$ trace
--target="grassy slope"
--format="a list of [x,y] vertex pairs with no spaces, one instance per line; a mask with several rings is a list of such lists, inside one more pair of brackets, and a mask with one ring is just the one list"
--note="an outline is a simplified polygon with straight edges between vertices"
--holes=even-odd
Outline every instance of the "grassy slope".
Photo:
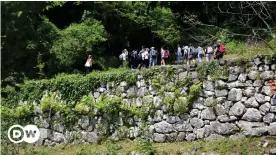
[[[231,154],[235,155],[244,154],[251,154],[249,155],[257,154],[261,154],[268,153],[270,148],[276,148],[276,137],[265,137],[261,138],[247,138],[243,140],[224,140],[207,142],[203,141],[185,142],[163,143],[153,143],[153,146],[141,150],[142,147],[136,142],[128,140],[122,141],[117,142],[113,144],[109,143],[99,144],[87,144],[71,145],[62,150],[62,146],[56,146],[51,148],[45,147],[28,146],[19,154],[27,154],[22,152],[27,152],[34,155],[36,151],[37,154],[62,155],[76,155],[74,154],[83,155],[94,154],[98,153],[119,154],[129,154],[129,152],[134,151],[140,150],[139,152],[143,154],[148,154],[147,150],[154,148],[158,151],[156,154],[161,155],[172,154],[176,155],[184,152],[189,153],[193,152],[196,154],[208,153],[221,154]],[[262,147],[265,141],[269,142],[267,148]]]

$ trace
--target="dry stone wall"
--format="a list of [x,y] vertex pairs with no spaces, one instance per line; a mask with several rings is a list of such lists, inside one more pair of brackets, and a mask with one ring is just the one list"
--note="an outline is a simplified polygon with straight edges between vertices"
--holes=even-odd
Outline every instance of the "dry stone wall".
[[[145,77],[138,75],[136,85],[130,85],[122,80],[118,85],[114,84],[112,88],[108,85],[99,88],[90,94],[96,102],[101,95],[105,94],[109,96],[121,96],[124,102],[129,105],[142,108],[143,105],[154,104],[154,111],[150,106],[143,109],[143,110],[152,112],[145,118],[141,118],[135,115],[129,116],[119,112],[118,117],[112,119],[112,122],[108,121],[113,116],[102,113],[93,116],[85,115],[79,116],[77,123],[72,128],[68,128],[60,121],[57,118],[63,117],[62,114],[57,113],[49,117],[46,113],[34,118],[34,122],[40,126],[41,137],[36,145],[53,145],[65,143],[95,143],[107,137],[116,140],[124,138],[134,139],[139,137],[155,142],[193,141],[199,139],[212,140],[228,138],[233,139],[243,138],[246,136],[260,136],[267,135],[276,136],[276,105],[273,105],[272,98],[273,94],[267,81],[276,79],[276,64],[272,64],[259,57],[257,57],[247,62],[250,65],[239,64],[240,59],[234,59],[224,62],[228,75],[221,76],[215,80],[208,76],[202,82],[202,90],[195,100],[190,106],[188,112],[176,113],[171,111],[166,103],[166,98],[177,98],[175,87],[177,87],[177,81],[190,75],[192,82],[200,82],[199,73],[192,69],[187,70],[182,66],[174,66],[174,72],[172,77],[160,74],[161,79],[165,79],[167,84],[161,85],[158,89],[153,86],[153,80],[149,77]],[[190,88],[182,86],[177,88],[179,90],[178,94],[185,94]],[[163,97],[160,93],[160,89],[164,90]],[[176,105],[178,100],[174,100],[173,107]],[[178,97],[180,99],[186,100],[185,97]],[[161,89],[166,86],[171,89]]]

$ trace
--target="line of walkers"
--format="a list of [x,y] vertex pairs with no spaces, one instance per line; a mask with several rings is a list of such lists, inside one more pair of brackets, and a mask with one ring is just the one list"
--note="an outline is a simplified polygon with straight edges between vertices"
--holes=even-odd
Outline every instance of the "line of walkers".
[[[119,57],[122,62],[122,65],[125,66],[129,63],[131,68],[136,68],[140,69],[142,67],[146,68],[157,65],[157,62],[159,54],[155,48],[156,47],[146,48],[142,47],[142,48],[138,53],[138,49],[136,49],[131,52],[128,52],[125,48],[122,52]],[[163,47],[159,50],[161,51],[160,53],[161,65],[165,65],[167,60],[169,56],[169,51],[167,48]]]
[[[156,47],[146,48],[142,47],[142,49],[138,52],[137,48],[131,52],[128,52],[125,48],[122,52],[119,57],[122,62],[122,66],[127,66],[129,64],[132,69],[135,68],[141,69],[139,68],[144,67],[146,68],[157,65],[157,61],[159,57],[161,61],[161,65],[166,65],[166,60],[169,58],[170,54],[169,50],[165,47],[160,48],[160,57],[157,56],[159,56],[159,52],[154,48]],[[189,46],[183,46],[181,49],[180,45],[177,46],[176,57],[176,64],[179,64],[187,62],[188,65],[195,64],[196,57],[198,59],[198,63],[201,64],[203,60],[203,57],[206,56],[206,62],[216,59],[219,61],[222,59],[226,51],[225,45],[221,44],[221,40],[219,40],[212,46],[208,46],[204,48],[203,48],[199,46],[195,47],[190,44]]]
[[206,46],[205,48],[199,47],[201,46],[193,47],[190,43],[190,46],[183,46],[181,49],[180,45],[178,45],[176,55],[176,63],[183,63],[185,60],[189,66],[194,63],[195,63],[195,59],[198,58],[198,63],[201,64],[205,55],[206,59],[207,63],[208,62],[214,59],[216,59],[219,61],[222,59],[226,51],[226,49],[225,45],[221,44],[221,41],[219,40],[212,46]]

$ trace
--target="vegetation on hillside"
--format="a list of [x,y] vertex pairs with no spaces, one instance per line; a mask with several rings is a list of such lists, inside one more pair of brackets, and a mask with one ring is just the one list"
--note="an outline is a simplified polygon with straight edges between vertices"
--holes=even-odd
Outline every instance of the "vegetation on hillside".
[[83,67],[87,54],[92,54],[95,61],[94,67],[101,69],[108,69],[108,67],[118,67],[119,62],[118,56],[122,49],[126,48],[130,50],[136,48],[140,49],[142,45],[160,47],[166,44],[173,52],[177,44],[186,45],[190,43],[202,45],[212,44],[215,40],[220,39],[226,44],[230,55],[239,55],[245,53],[250,53],[244,56],[260,53],[264,53],[275,50],[276,42],[275,43],[276,17],[275,11],[276,9],[276,2],[151,2],[146,2],[2,2],[1,9],[2,16],[1,21],[1,30],[2,72],[2,87],[9,85],[14,85],[28,79],[50,78],[59,73],[71,73],[83,71]]

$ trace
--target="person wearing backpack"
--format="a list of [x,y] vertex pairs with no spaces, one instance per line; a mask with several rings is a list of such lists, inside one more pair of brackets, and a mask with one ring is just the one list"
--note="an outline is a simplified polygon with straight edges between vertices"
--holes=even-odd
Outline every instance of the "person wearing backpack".
[[200,65],[202,62],[202,58],[203,58],[205,54],[204,55],[204,51],[202,47],[198,46],[197,50],[196,48],[198,55],[198,61]]
[[149,66],[155,66],[157,63],[157,51],[153,48],[155,47],[151,47],[150,54],[149,52],[150,57],[150,61]]
[[194,64],[195,62],[195,58],[197,57],[197,53],[195,48],[190,44],[190,46],[188,52],[188,60],[187,65],[191,65],[193,61]]
[[223,58],[224,55],[226,51],[226,49],[225,45],[221,44],[221,40],[218,40],[216,44],[214,45],[215,49],[215,53],[216,59],[220,62]]
[[92,60],[92,55],[88,55],[87,61],[86,62],[84,66],[86,67],[86,74],[89,74],[92,67],[92,63],[93,59]]

